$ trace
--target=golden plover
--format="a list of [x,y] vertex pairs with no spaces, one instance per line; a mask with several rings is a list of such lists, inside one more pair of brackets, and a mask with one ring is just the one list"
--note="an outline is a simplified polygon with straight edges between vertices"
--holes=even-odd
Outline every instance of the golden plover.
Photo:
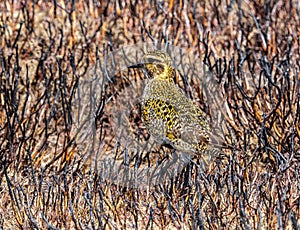
[[139,68],[143,70],[143,72],[150,80],[145,86],[142,98],[142,119],[148,130],[155,140],[161,144],[170,145],[174,148],[184,152],[203,153],[209,147],[209,137],[210,129],[206,119],[203,114],[202,110],[195,105],[182,91],[174,82],[175,73],[170,56],[166,52],[160,51],[153,51],[144,55],[142,62],[128,67],[129,68]]

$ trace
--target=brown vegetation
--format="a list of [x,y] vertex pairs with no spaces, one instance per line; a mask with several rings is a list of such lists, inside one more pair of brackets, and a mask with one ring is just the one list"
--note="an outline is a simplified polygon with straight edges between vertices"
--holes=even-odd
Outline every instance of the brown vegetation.
[[[0,4],[0,166],[0,226],[5,229],[139,229],[238,229],[275,228],[296,229],[300,227],[300,114],[300,46],[300,7],[298,1],[214,1],[161,1],[14,1],[3,0]],[[221,137],[233,147],[226,150],[226,159],[211,159],[204,167],[199,167],[202,163],[198,156],[181,168],[176,176],[147,187],[131,187],[123,183],[116,183],[97,168],[97,163],[101,157],[135,167],[151,168],[170,155],[170,149],[149,143],[149,136],[139,118],[137,102],[130,101],[130,95],[142,93],[141,74],[122,70],[106,76],[104,66],[111,61],[110,54],[120,54],[120,48],[131,46],[138,54],[138,44],[155,41],[168,42],[185,52],[175,51],[181,63],[203,63],[200,74],[188,72],[189,78],[183,74],[176,79],[180,87],[211,117],[216,110],[209,102],[217,91],[223,100],[222,109],[217,108],[223,119],[224,132]],[[87,103],[76,94],[84,79],[89,83],[94,70],[100,74],[100,86],[93,113],[94,136],[81,131],[79,137],[74,131],[74,99],[82,104],[76,104],[75,109],[79,109]],[[130,133],[132,140],[138,139],[152,146],[145,150],[137,148],[131,152],[122,145],[116,130],[117,117],[109,116],[127,103],[136,109],[129,115]],[[203,92],[202,68],[206,68],[215,83],[216,91]],[[96,143],[91,148],[99,147],[98,155],[92,154],[86,143]],[[131,58],[122,61],[122,67],[136,59],[135,53],[131,53]],[[193,59],[185,59],[189,53]]]

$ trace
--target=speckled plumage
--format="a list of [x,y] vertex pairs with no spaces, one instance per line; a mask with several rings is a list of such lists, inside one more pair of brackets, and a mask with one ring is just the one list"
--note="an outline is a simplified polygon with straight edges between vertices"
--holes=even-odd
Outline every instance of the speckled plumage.
[[149,82],[145,86],[142,99],[142,118],[145,125],[155,140],[162,144],[168,144],[177,149],[186,152],[202,153],[207,149],[209,140],[209,126],[202,112],[182,91],[174,82],[175,71],[170,58],[168,54],[162,51],[154,51],[146,54],[141,63],[132,67],[142,68],[145,75],[149,78]]

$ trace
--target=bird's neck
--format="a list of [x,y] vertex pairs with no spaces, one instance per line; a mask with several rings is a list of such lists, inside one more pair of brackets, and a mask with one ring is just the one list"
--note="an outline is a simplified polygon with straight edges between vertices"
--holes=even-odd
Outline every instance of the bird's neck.
[[174,75],[175,73],[174,68],[170,67],[167,68],[162,72],[161,73],[156,75],[155,78],[155,79],[160,80],[169,81],[174,82]]

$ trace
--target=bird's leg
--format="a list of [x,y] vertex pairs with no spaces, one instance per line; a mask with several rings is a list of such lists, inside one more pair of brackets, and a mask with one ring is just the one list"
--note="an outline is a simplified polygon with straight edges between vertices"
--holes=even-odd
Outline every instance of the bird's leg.
[[[159,170],[154,170],[154,171],[151,176],[151,178],[157,178],[156,180],[161,182],[166,181],[166,177],[170,179],[175,176],[175,175],[178,170],[175,170],[175,167],[171,167],[176,164],[179,160],[180,159],[178,154],[174,148],[171,148],[170,147],[172,160],[168,159],[163,160],[163,161],[160,166],[160,168]],[[159,166],[157,166],[157,169],[158,169]],[[157,173],[154,173],[155,172]]]

